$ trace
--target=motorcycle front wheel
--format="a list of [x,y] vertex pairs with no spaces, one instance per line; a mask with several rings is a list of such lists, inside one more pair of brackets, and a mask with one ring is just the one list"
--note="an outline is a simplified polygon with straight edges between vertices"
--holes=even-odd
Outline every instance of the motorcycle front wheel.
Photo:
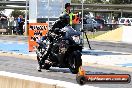
[[44,69],[49,70],[51,66],[51,65],[45,63],[42,67]]
[[39,62],[43,59],[40,59],[37,55],[37,59],[38,61],[39,67],[38,71],[42,71],[40,70],[43,69],[50,70],[48,69],[52,66],[50,64],[46,63],[43,61],[43,63]]
[[72,52],[72,53],[69,57],[69,68],[70,70],[73,74],[77,74],[79,70],[79,67],[82,65],[81,52],[77,51],[76,51]]

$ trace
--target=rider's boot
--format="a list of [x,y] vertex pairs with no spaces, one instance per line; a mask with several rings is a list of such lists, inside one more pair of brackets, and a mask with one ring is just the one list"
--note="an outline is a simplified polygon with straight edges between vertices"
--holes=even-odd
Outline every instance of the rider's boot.
[[38,67],[37,68],[38,72],[42,72],[41,68],[42,70],[42,65],[40,60],[38,63]]

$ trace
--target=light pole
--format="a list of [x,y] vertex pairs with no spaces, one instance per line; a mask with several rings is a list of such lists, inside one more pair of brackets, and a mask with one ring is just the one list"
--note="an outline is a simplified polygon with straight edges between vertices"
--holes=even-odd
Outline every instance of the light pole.
[[48,0],[48,31],[49,29],[49,17],[50,13],[49,15],[50,7],[49,6],[50,0]]
[[82,5],[82,31],[83,29],[83,12],[84,6],[83,8],[84,0],[81,1]]
[[[82,5],[82,13],[81,11],[82,15],[82,20],[81,24],[82,22],[81,26],[81,30],[83,30],[83,17],[84,13],[83,15],[84,10],[83,12],[84,6],[84,1],[86,0],[80,0],[80,1]],[[82,35],[83,37],[83,32]]]
[[28,31],[27,28],[27,10],[28,4],[28,0],[26,0],[26,6],[25,19],[25,35],[27,36]]
[[62,0],[62,12],[64,8],[64,0]]
[[[82,31],[83,29],[83,14],[84,10],[83,12],[84,6],[84,1],[86,0],[83,0],[81,1],[82,5]],[[84,38],[84,34],[86,37],[89,48],[90,50],[91,48],[88,38],[86,34],[86,32],[83,32],[82,34],[84,40]],[[84,41],[83,39],[83,43]]]
[[[86,0],[81,0],[82,6],[82,19],[81,30],[83,30],[83,14],[84,10],[83,12],[84,6],[84,1]],[[84,33],[82,33],[82,37],[84,38]]]

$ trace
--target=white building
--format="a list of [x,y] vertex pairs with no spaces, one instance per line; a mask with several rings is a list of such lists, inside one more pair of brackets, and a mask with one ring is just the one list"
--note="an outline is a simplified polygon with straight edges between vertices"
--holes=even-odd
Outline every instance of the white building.
[[42,21],[47,21],[47,20],[49,16],[50,20],[53,18],[58,18],[62,12],[63,12],[65,3],[69,2],[70,4],[71,0],[30,0],[29,3],[29,19],[30,23],[36,23],[36,22],[41,20]]

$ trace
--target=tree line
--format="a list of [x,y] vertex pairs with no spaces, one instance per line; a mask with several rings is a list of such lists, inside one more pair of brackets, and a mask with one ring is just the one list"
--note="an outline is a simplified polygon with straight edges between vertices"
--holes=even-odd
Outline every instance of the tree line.
[[[99,3],[108,4],[132,4],[132,0],[84,0],[84,3],[89,4],[95,4]],[[71,0],[72,3],[81,3],[82,0]]]

